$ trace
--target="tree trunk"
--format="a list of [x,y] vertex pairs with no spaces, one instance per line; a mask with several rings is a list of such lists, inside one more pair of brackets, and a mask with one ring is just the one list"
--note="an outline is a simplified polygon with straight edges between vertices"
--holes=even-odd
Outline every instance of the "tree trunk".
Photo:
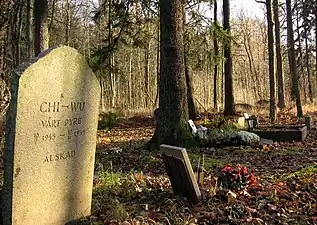
[[273,26],[272,15],[271,0],[266,0],[267,17],[268,31],[268,42],[269,62],[269,73],[270,93],[270,118],[271,122],[275,122],[276,118],[275,103],[275,83],[274,64],[274,45]]
[[150,97],[149,94],[149,85],[150,67],[149,63],[150,53],[150,42],[148,42],[146,48],[144,52],[144,64],[145,62],[144,71],[144,81],[145,99],[145,108],[148,108],[149,104]]
[[[225,83],[225,104],[224,115],[226,116],[233,115],[235,114],[234,101],[233,89],[232,70],[232,63],[231,42],[231,37],[227,37],[225,41],[224,42],[224,53],[225,63],[224,67]],[[224,31],[226,31],[228,36],[229,34],[230,36],[230,11],[229,0],[223,0],[223,25]]]
[[[225,80],[224,75],[224,62],[225,64],[224,60],[221,60],[221,83],[220,81],[221,85],[220,92],[221,93],[220,98],[221,96],[221,107],[223,110],[224,104],[224,85],[225,81],[223,80]],[[222,50],[221,55],[224,55],[224,49],[222,46],[221,52]],[[224,40],[222,40],[223,42],[224,44]]]
[[[249,73],[254,86],[253,90],[255,98],[262,99],[263,99],[261,93],[262,93],[261,88],[261,83],[259,79],[258,73],[254,72],[256,70],[253,65],[254,65],[254,60],[250,43],[250,39],[249,35],[251,34],[245,34],[243,38],[244,39],[243,43],[244,42],[245,51],[246,51],[249,63],[249,69],[250,73]],[[245,28],[248,29],[250,28]]]
[[301,103],[300,93],[299,86],[299,80],[297,72],[295,56],[294,39],[292,17],[291,0],[286,0],[287,21],[287,30],[288,50],[288,54],[290,71],[292,75],[293,86],[293,92],[295,96],[296,103],[297,109],[297,116],[302,118],[303,114]]
[[104,89],[105,91],[104,84],[104,80],[102,76],[100,76],[100,85],[101,89],[100,98],[100,104],[101,112],[104,113],[106,112],[105,100]]
[[114,55],[112,52],[110,59],[110,78],[111,94],[112,92],[111,97],[111,106],[113,109],[116,105],[115,104],[117,96],[116,78],[114,71],[113,73],[114,67]]
[[32,42],[32,25],[31,8],[31,0],[27,0],[26,17],[27,22],[26,25],[26,60],[29,61],[33,55]]
[[14,8],[12,13],[11,27],[10,26],[11,32],[7,32],[9,37],[9,35],[11,35],[11,39],[12,57],[12,69],[20,64],[20,48],[21,42],[20,44],[21,38],[21,30],[22,10],[23,0],[17,3],[17,7]]
[[113,45],[112,28],[112,15],[111,17],[112,10],[111,12],[112,6],[112,0],[109,0],[108,15],[108,44],[110,51],[108,58],[109,68],[109,72],[110,72],[109,76],[110,80],[111,102],[111,107],[113,108],[115,105],[116,90],[115,89],[115,74],[113,73],[114,69],[114,64],[113,66],[114,60],[114,58],[112,50]]
[[[301,84],[302,83],[302,88],[304,95],[304,102],[306,103],[307,98],[306,87],[305,77],[303,63],[302,42],[301,44],[301,30],[299,22],[301,18],[300,19],[299,12],[299,4],[297,0],[296,1],[295,3],[297,8],[296,13],[296,24],[298,40],[298,46],[299,60],[297,60],[297,64],[295,65],[299,66],[300,70],[299,74],[301,74],[301,76],[299,78],[299,86],[301,87]],[[295,93],[294,95],[293,90],[292,88],[291,97],[293,99],[295,99]],[[301,80],[300,78],[302,78],[302,82],[301,82],[300,81]]]
[[21,62],[21,38],[22,28],[23,10],[23,6],[24,2],[25,1],[21,0],[20,3],[21,4],[19,8],[19,15],[18,22],[16,30],[16,40],[17,42],[15,48],[16,48],[15,53],[16,53],[15,57],[16,65],[19,65]]
[[[305,61],[307,73],[308,83],[308,94],[310,102],[311,104],[313,101],[313,97],[311,83],[311,75],[309,59],[309,52],[308,47],[309,49],[308,42],[308,23],[310,22],[306,20],[308,19],[306,15],[304,15],[304,27],[305,45],[305,50],[306,54]],[[317,21],[317,18],[316,19]]]
[[276,70],[277,74],[278,94],[278,106],[281,110],[285,108],[284,83],[283,68],[283,64],[281,50],[280,30],[279,11],[278,4],[278,0],[273,0],[274,21],[275,27],[275,35],[276,45],[275,43],[276,51],[276,64],[277,68]]
[[188,63],[188,56],[187,58],[189,46],[189,41],[187,37],[186,31],[187,27],[186,23],[186,19],[185,2],[183,2],[183,8],[182,6],[183,14],[183,32],[184,42],[185,42],[183,46],[184,50],[184,61],[185,75],[187,91],[188,110],[190,119],[194,120],[198,117],[198,113],[197,109],[195,105],[193,93],[193,85],[192,78]]
[[65,0],[65,8],[66,12],[65,19],[65,45],[69,45],[70,29],[70,19],[71,21],[70,12],[70,4],[69,0]]
[[49,47],[49,43],[48,22],[48,7],[47,0],[35,0],[34,5],[35,30],[34,33],[34,48],[36,57],[41,51],[42,51],[48,48]]
[[54,20],[55,10],[55,5],[57,0],[53,0],[52,2],[52,6],[50,19],[50,23],[48,27],[48,31],[50,34],[52,26]]
[[[315,74],[316,78],[315,76],[316,80],[317,80],[317,2],[315,2]],[[316,82],[316,87],[317,85],[317,81]]]
[[214,30],[213,34],[214,44],[214,80],[213,91],[214,103],[213,101],[215,111],[218,112],[218,104],[217,87],[217,82],[218,68],[219,54],[219,50],[217,34],[218,27],[217,12],[217,0],[214,0]]
[[157,41],[158,39],[157,44],[156,61],[156,81],[157,85],[156,86],[157,88],[155,100],[154,107],[156,107],[158,102],[159,92],[159,88],[160,72],[160,31],[159,33],[160,28],[160,24],[158,22],[158,28]]
[[187,94],[188,102],[188,106],[189,118],[193,120],[197,119],[198,115],[198,110],[197,112],[196,106],[194,101],[193,92],[193,86],[191,74],[189,70],[188,61],[186,54],[187,54],[187,51],[185,51],[184,54],[185,76],[186,80]]
[[155,132],[149,144],[154,144],[157,148],[161,143],[177,146],[181,146],[185,147],[193,143],[193,138],[191,134],[187,123],[188,117],[188,108],[186,91],[186,81],[184,67],[184,60],[183,56],[184,52],[183,39],[183,29],[182,0],[160,0],[160,14],[161,36],[160,80],[159,87],[159,110]]
[[129,69],[128,84],[129,99],[128,103],[129,101],[129,109],[133,108],[132,93],[132,58],[133,48],[131,47],[130,46],[129,62]]

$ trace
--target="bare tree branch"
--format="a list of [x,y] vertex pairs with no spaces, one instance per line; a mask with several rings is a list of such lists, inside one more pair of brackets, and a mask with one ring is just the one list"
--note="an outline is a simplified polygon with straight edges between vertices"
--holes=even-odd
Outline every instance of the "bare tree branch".
[[265,1],[255,0],[257,3],[267,4],[266,3]]

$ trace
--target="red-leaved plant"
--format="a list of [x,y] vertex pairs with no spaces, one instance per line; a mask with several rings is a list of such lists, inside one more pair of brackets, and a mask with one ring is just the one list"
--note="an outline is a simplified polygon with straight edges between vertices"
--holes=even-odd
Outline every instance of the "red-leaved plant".
[[241,167],[240,163],[234,169],[230,164],[226,164],[224,168],[222,168],[218,174],[218,178],[223,188],[235,190],[240,190],[238,191],[244,190],[250,187],[255,184],[257,180],[253,173],[248,173],[248,171],[247,167]]

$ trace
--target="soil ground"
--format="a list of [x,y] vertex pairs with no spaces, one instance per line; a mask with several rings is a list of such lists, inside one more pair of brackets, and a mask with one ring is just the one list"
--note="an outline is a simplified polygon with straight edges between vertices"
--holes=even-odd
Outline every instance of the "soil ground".
[[[154,131],[155,119],[148,117],[134,117],[120,122],[118,126],[108,131],[99,131],[98,147],[96,160],[97,170],[102,171],[95,183],[94,190],[94,216],[90,219],[95,224],[250,224],[317,224],[317,130],[313,129],[304,141],[298,142],[282,142],[271,145],[253,146],[233,146],[221,148],[210,148],[204,147],[187,150],[193,167],[197,166],[204,154],[204,166],[206,170],[203,184],[200,188],[203,196],[203,201],[196,205],[192,205],[189,201],[173,194],[160,154],[147,151],[143,146],[152,135]],[[245,166],[254,173],[257,178],[257,183],[248,189],[247,194],[236,192],[237,198],[226,196],[220,191],[215,191],[216,173],[227,164]],[[288,117],[287,124],[294,124],[301,122],[295,117]],[[104,182],[110,177],[112,181]]]

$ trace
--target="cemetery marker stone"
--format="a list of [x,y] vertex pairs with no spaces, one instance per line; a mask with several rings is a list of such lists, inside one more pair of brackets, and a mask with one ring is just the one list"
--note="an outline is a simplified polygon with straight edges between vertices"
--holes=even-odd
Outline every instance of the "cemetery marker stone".
[[307,130],[310,131],[312,126],[312,117],[310,116],[305,116],[305,126],[307,126]]
[[3,197],[3,219],[4,225],[63,225],[68,222],[90,215],[91,205],[97,127],[100,91],[99,82],[91,70],[84,57],[72,48],[64,46],[47,51],[42,57],[34,59],[32,63],[22,64],[13,72],[12,85],[12,98],[7,122],[5,156],[5,171]]
[[198,203],[201,199],[201,193],[196,180],[185,148],[183,148],[167,145],[160,145],[160,150],[163,154],[163,161],[173,189],[174,194],[179,195],[186,197],[194,203]]
[[192,119],[188,120],[188,122],[192,130],[193,137],[194,136],[198,135],[197,134],[197,129],[193,121],[191,120]]

